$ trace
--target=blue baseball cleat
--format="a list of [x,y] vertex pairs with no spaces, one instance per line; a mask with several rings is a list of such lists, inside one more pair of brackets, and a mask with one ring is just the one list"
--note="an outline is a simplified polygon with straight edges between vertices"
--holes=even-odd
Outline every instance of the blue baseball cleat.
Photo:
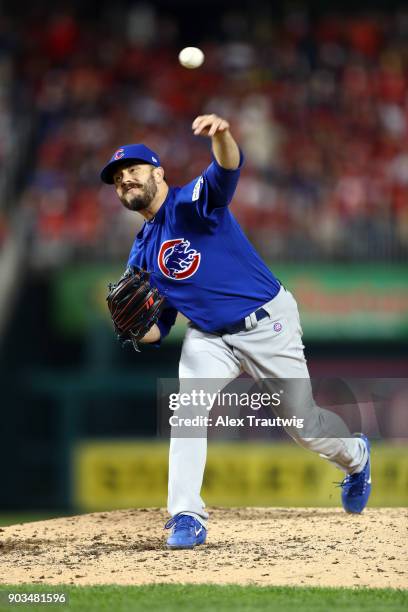
[[173,549],[191,549],[198,545],[202,544],[206,541],[207,530],[197,519],[192,516],[184,514],[177,514],[168,521],[165,525],[165,529],[173,528],[173,530],[167,541],[167,547]]
[[359,434],[367,447],[368,457],[366,464],[361,472],[354,474],[350,474],[346,476],[340,485],[342,488],[342,504],[347,513],[361,513],[367,504],[371,491],[371,479],[370,456],[370,443],[367,437],[363,434]]

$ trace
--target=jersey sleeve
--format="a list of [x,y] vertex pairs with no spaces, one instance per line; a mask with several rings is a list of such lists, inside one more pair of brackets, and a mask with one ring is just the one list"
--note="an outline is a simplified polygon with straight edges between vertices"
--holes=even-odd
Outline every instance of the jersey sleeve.
[[228,207],[234,195],[240,175],[240,171],[244,161],[244,156],[240,149],[240,159],[238,169],[226,169],[221,166],[213,156],[210,164],[201,175],[180,189],[177,195],[174,208],[175,215],[180,212],[190,220],[193,221],[195,217],[207,221],[217,222],[217,212]]
[[244,162],[244,155],[240,149],[240,157],[238,169],[224,169],[217,161],[213,154],[212,161],[203,174],[203,179],[207,186],[207,196],[201,204],[205,212],[210,213],[217,208],[228,206],[232,200],[238,183],[242,166]]

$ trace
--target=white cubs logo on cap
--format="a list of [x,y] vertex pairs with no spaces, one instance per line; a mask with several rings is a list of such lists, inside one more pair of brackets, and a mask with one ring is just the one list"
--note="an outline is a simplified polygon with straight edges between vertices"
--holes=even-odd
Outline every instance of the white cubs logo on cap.
[[158,161],[155,157],[151,156],[153,157],[151,158],[153,162],[157,163]]
[[121,159],[124,155],[124,149],[122,148],[116,151],[113,157],[114,161],[115,160]]

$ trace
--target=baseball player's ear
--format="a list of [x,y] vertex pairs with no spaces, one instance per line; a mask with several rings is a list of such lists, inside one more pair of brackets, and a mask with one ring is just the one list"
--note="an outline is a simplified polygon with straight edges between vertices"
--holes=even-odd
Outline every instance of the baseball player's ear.
[[154,172],[156,176],[156,180],[159,180],[159,182],[163,182],[165,179],[164,173],[164,169],[162,167],[159,167],[155,168]]

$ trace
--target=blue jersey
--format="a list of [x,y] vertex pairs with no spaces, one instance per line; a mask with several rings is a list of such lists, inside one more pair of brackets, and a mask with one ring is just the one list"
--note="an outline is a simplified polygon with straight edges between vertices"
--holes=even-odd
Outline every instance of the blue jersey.
[[197,327],[205,332],[212,332],[237,322],[273,298],[278,293],[280,285],[243,233],[237,221],[228,209],[237,185],[243,158],[241,153],[240,166],[235,170],[228,170],[221,167],[214,158],[212,162],[200,177],[182,187],[171,187],[165,200],[153,220],[145,222],[132,247],[128,263],[151,272],[151,282],[167,299],[167,307],[160,318],[159,325],[163,338],[168,332],[179,310]]

